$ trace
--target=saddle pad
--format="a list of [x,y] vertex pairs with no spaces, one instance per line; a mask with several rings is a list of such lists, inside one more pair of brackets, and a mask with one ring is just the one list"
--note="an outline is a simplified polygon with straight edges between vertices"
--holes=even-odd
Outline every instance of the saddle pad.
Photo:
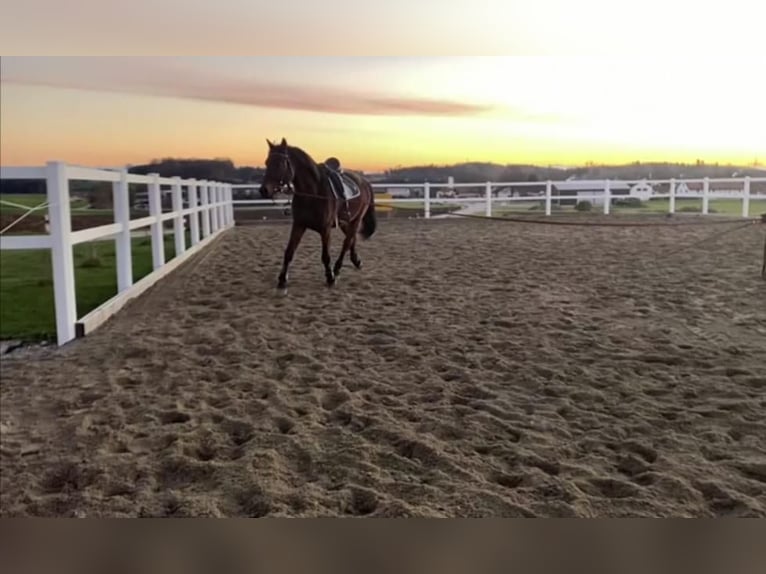
[[334,191],[337,196],[346,200],[354,199],[360,195],[360,190],[354,181],[344,174],[339,174],[336,172],[330,172],[330,179]]
[[349,200],[358,197],[360,194],[360,190],[356,183],[349,178],[343,174],[341,174],[341,181],[343,185],[343,192],[345,199]]

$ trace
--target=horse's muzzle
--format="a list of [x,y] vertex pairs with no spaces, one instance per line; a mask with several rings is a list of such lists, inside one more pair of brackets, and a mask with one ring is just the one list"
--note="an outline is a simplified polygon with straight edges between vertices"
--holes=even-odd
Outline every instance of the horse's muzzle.
[[276,194],[281,193],[289,194],[292,193],[292,185],[288,183],[280,183],[266,182],[260,186],[259,191],[261,197],[268,199],[272,199]]

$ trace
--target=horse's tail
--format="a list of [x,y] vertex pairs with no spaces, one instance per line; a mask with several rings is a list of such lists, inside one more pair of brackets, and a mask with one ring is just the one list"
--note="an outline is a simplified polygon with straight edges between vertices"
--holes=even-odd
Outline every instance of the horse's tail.
[[363,217],[361,229],[361,235],[364,240],[369,239],[375,233],[377,226],[377,222],[375,210],[374,192],[369,184],[367,186],[370,194],[370,203]]

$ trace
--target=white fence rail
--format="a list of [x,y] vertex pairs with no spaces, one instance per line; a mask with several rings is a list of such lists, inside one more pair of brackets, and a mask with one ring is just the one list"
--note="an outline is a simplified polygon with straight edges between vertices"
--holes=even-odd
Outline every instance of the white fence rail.
[[[676,199],[702,198],[701,214],[706,215],[710,213],[710,199],[741,199],[741,216],[750,217],[750,200],[766,200],[766,189],[761,194],[751,194],[751,184],[756,183],[766,183],[766,177],[744,177],[739,178],[666,179],[649,180],[645,179],[627,180],[606,179],[602,180],[574,180],[531,182],[435,183],[373,183],[372,188],[385,191],[406,190],[422,193],[422,197],[376,198],[376,205],[408,204],[423,204],[424,218],[431,218],[431,206],[452,204],[483,205],[484,216],[492,216],[493,205],[535,201],[544,202],[545,212],[548,216],[552,214],[554,202],[562,201],[591,201],[601,205],[604,214],[610,214],[614,200],[636,198],[643,200],[668,199],[668,213],[676,213]],[[234,207],[282,208],[288,203],[287,199],[272,200],[258,199],[234,199],[232,203]],[[514,196],[499,195],[512,189],[518,192],[526,188],[536,188],[540,191]],[[231,189],[257,189],[259,184],[233,185]],[[472,196],[460,197],[460,190],[481,190]],[[718,191],[712,187],[726,184],[728,189]],[[658,191],[659,186],[667,187],[667,191]]]
[[[95,329],[123,306],[208,244],[221,233],[234,225],[231,185],[214,181],[160,177],[156,174],[144,175],[130,174],[125,170],[103,170],[73,166],[58,162],[49,162],[45,167],[0,167],[0,179],[46,180],[50,234],[38,235],[0,236],[0,250],[50,249],[52,253],[53,282],[58,345],[62,345]],[[73,246],[80,243],[114,237],[116,253],[117,294],[99,307],[81,318],[77,316]],[[72,232],[70,205],[70,180],[112,182],[114,223]],[[138,282],[133,281],[131,230],[149,226],[151,230],[153,271]],[[130,219],[129,184],[145,184],[148,190],[150,216],[138,219]],[[172,220],[175,243],[175,257],[169,262],[165,261],[163,224]],[[172,211],[163,213],[161,199],[162,185],[169,186],[172,197]],[[186,245],[185,218],[189,220],[190,246]]]
[[[0,250],[51,249],[57,336],[59,345],[92,331],[127,303],[208,244],[223,231],[234,225],[234,207],[245,206],[283,208],[287,200],[233,199],[234,190],[244,188],[255,190],[259,184],[234,185],[211,181],[131,174],[124,170],[104,170],[72,166],[59,162],[50,162],[43,167],[0,167],[0,179],[46,180],[50,233],[42,235],[0,235]],[[620,180],[577,180],[534,182],[434,183],[374,183],[373,188],[391,193],[397,190],[417,191],[422,197],[375,198],[378,205],[422,204],[425,218],[431,218],[431,206],[448,204],[475,205],[487,216],[491,216],[495,205],[519,202],[536,202],[544,206],[545,215],[552,215],[554,201],[589,201],[602,204],[604,214],[610,214],[613,200],[636,197],[642,200],[668,199],[668,213],[676,212],[676,199],[702,198],[701,214],[710,213],[710,201],[723,198],[741,200],[741,216],[750,217],[751,201],[766,199],[766,176],[718,179]],[[116,249],[117,295],[83,317],[77,318],[74,272],[73,246],[80,243],[113,237]],[[71,229],[70,180],[112,183],[114,223],[76,231]],[[150,226],[153,271],[136,283],[133,278],[131,231]],[[130,219],[129,184],[146,184],[148,191],[149,217]],[[176,255],[169,263],[165,260],[163,223],[172,220]],[[161,200],[162,186],[170,187],[173,210],[163,213]],[[191,245],[186,246],[185,223],[188,218]],[[750,193],[754,183],[763,189],[761,193]],[[471,196],[459,196],[467,190],[474,190]]]

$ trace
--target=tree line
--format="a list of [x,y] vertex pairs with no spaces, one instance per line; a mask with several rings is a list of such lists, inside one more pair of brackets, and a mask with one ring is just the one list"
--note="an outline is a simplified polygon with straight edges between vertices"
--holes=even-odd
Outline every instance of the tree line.
[[[622,165],[598,165],[590,163],[584,166],[567,168],[524,164],[501,164],[486,162],[470,162],[448,165],[427,165],[391,168],[379,174],[368,174],[373,181],[384,183],[400,183],[446,182],[451,175],[456,183],[473,183],[489,181],[526,182],[567,179],[571,177],[578,179],[619,179],[720,178],[752,176],[763,177],[764,171],[744,166],[709,164],[698,161],[692,164],[654,162],[650,163],[638,162]],[[258,183],[266,170],[262,166],[236,166],[229,158],[165,158],[153,160],[146,164],[130,166],[128,172],[138,174],[156,173],[164,177],[178,176],[185,179],[211,180],[234,184]],[[4,193],[45,193],[45,181],[2,180],[0,191]],[[99,186],[77,181],[78,192],[95,191]]]

